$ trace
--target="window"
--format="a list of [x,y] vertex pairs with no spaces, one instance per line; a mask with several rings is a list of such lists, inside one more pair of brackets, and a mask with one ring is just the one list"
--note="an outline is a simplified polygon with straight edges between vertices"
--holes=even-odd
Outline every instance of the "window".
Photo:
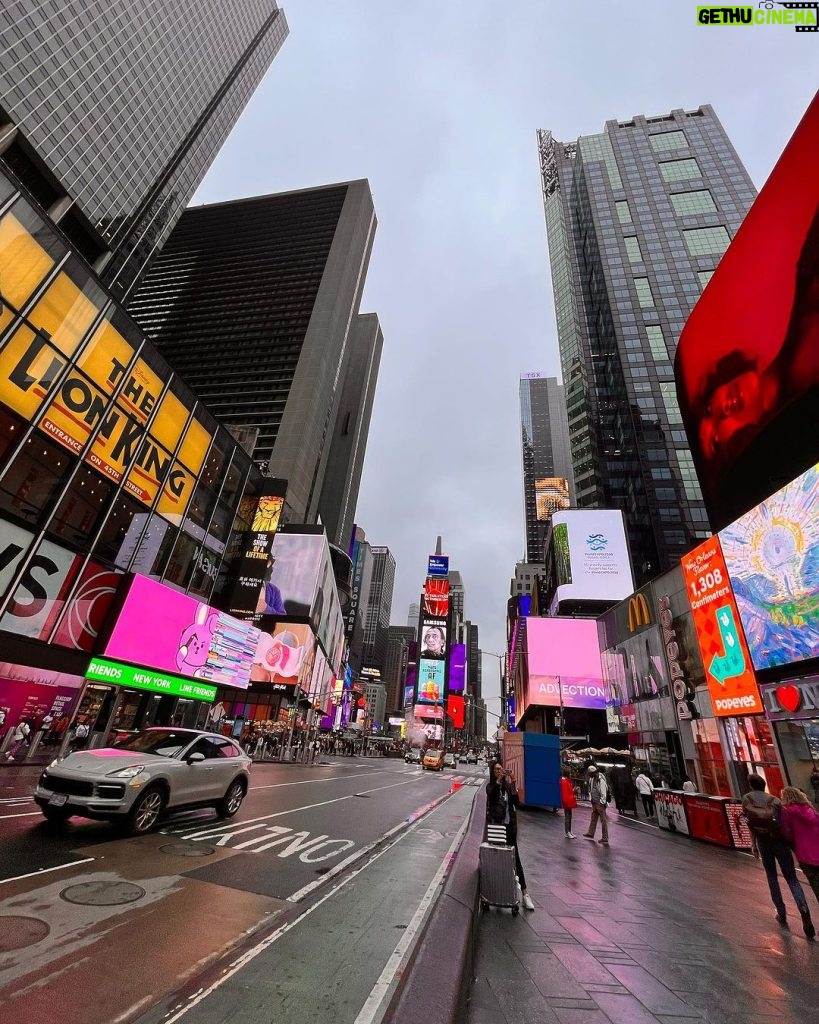
[[624,239],[627,253],[630,262],[635,263],[643,262],[643,258],[637,237],[633,236],[629,236]]
[[663,178],[668,182],[698,178],[702,177],[696,160],[692,158],[690,159],[678,160],[661,163],[660,168]]
[[650,143],[653,150],[658,153],[669,152],[678,149],[687,147],[688,143],[685,134],[681,130],[677,130],[651,135],[649,138]]
[[674,194],[670,196],[671,203],[677,216],[686,216],[716,213],[716,206],[709,190],[700,190]]
[[665,406],[669,423],[682,423],[682,419],[677,400],[675,385],[673,382],[660,382],[659,386],[661,395]]
[[668,353],[661,325],[649,325],[646,329],[652,355],[656,361],[666,361],[668,358]]
[[709,271],[701,271],[697,274],[700,286],[704,291],[706,285],[710,280],[715,271],[711,270]]
[[690,255],[703,255],[722,254],[728,247],[730,240],[727,229],[723,226],[685,230],[683,233]]
[[628,202],[625,200],[617,200],[615,204],[619,220],[621,224],[628,225],[632,224],[632,218]]
[[655,304],[653,296],[648,278],[635,278],[634,282],[640,306],[646,308],[653,308]]

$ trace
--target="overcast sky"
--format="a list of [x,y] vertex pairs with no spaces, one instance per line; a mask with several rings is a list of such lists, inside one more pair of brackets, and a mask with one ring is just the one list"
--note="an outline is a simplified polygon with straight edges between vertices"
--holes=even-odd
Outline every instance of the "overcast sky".
[[[291,0],[283,3],[291,33],[193,202],[212,202],[363,177],[370,180],[379,224],[362,309],[378,313],[384,333],[384,348],[356,519],[372,543],[388,545],[398,562],[392,621],[405,624],[409,602],[417,599],[437,534],[466,585],[466,615],[478,624],[484,650],[503,651],[509,579],[524,550],[518,399],[519,375],[533,370],[560,376],[534,130],[548,127],[561,142],[602,131],[606,120],[712,104],[757,186],[762,185],[819,84],[819,36],[783,26],[703,27],[696,25],[694,0],[559,3],[554,0],[515,0],[506,4],[477,0]],[[498,661],[484,658],[484,695],[497,695]]]

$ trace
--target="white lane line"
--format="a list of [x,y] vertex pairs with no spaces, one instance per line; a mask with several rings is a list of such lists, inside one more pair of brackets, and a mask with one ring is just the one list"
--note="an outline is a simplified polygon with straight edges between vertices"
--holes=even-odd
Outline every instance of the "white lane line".
[[76,867],[83,864],[93,862],[96,858],[87,858],[76,861],[73,861],[69,863],[49,868],[41,869],[37,871],[5,879],[0,880],[0,885],[16,881],[39,876],[46,873],[61,870],[68,868]]
[[30,816],[40,816],[40,811],[36,812],[28,812],[13,814],[0,815],[0,820]]
[[33,798],[29,796],[17,796],[19,797],[4,798],[0,798],[0,804],[13,804],[15,805],[33,802]]
[[371,771],[358,773],[354,775],[341,776],[334,778],[311,779],[294,782],[271,784],[250,787],[250,792],[272,788],[278,788],[309,784],[323,784],[340,781],[345,781],[351,778],[371,776],[378,773]]
[[380,976],[353,1024],[372,1024],[383,1017],[383,1004],[389,993],[398,972],[429,912],[431,906],[442,884],[444,876],[461,842],[469,824],[470,815],[467,815],[429,886],[411,921],[398,944],[388,960]]
[[[348,800],[355,798],[357,794],[348,794],[343,796],[315,803],[268,814],[254,818],[237,821],[235,825],[242,826],[242,830],[247,826],[301,811]],[[232,825],[223,823],[205,828],[186,837],[189,839],[199,839],[224,833],[230,830]],[[412,784],[413,780],[406,782],[397,783],[361,792],[365,794],[376,792],[391,788]],[[164,830],[162,834],[167,834]]]
[[362,872],[411,833],[416,826],[412,825],[381,850],[377,852],[359,867],[355,869],[322,897],[289,922],[281,926],[255,946],[245,952],[235,961],[230,966],[221,977],[206,988],[200,990],[190,998],[189,1002],[178,1009],[172,1016],[164,1018],[163,1024],[175,1024],[192,1009],[211,995],[226,982],[298,924],[320,907]]

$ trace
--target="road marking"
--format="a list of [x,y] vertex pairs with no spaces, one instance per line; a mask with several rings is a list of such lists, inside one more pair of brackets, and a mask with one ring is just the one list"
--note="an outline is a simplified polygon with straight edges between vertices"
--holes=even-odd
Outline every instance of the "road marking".
[[60,865],[54,867],[41,869],[37,871],[6,879],[0,879],[0,885],[16,881],[39,876],[46,873],[64,869],[70,867],[75,867],[83,864],[92,862],[96,858],[86,858],[79,860],[70,862],[66,864]]
[[[206,828],[188,835],[187,839],[195,841],[223,836],[229,838],[242,832],[264,827],[259,824],[282,816],[355,798],[357,794],[348,794],[340,797],[330,799],[312,804],[281,811],[237,822],[232,826],[223,824]],[[363,794],[378,792],[391,788],[412,784],[416,780],[410,780],[406,782],[395,783],[369,790],[362,791]],[[226,845],[221,843],[217,845]]]
[[[221,978],[192,995],[187,1003],[164,1019],[164,1024],[175,1024],[192,1009],[201,1003],[243,968],[336,894],[373,863],[401,841],[417,827],[412,824],[380,850],[375,853],[359,867],[355,869],[324,895],[293,919],[280,927],[243,954],[228,967]],[[444,867],[450,863],[455,842],[442,863]],[[469,816],[460,830],[465,832]],[[326,875],[321,884],[326,884]]]
[[310,779],[293,782],[270,784],[259,786],[251,786],[249,791],[264,790],[262,789],[277,788],[309,784],[321,784],[339,781],[346,781],[351,778],[371,776],[378,773],[374,771],[360,772],[355,775],[338,776],[337,778]]
[[30,816],[40,816],[41,812],[28,812],[13,814],[0,815],[0,820],[4,820],[10,818],[16,818]]
[[15,805],[33,802],[33,798],[29,796],[17,796],[19,797],[4,798],[0,798],[0,804],[15,804]]
[[467,815],[451,844],[448,850],[400,941],[391,955],[364,1005],[355,1020],[353,1024],[371,1024],[382,1017],[382,1006],[389,993],[394,981],[417,934],[424,923],[447,871],[468,827],[471,815]]

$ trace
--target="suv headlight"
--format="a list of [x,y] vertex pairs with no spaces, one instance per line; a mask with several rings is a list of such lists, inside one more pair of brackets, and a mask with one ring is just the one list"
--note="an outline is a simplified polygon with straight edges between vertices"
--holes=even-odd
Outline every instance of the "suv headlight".
[[145,769],[145,765],[133,765],[107,773],[107,777],[111,777],[123,779],[131,779],[142,773]]

